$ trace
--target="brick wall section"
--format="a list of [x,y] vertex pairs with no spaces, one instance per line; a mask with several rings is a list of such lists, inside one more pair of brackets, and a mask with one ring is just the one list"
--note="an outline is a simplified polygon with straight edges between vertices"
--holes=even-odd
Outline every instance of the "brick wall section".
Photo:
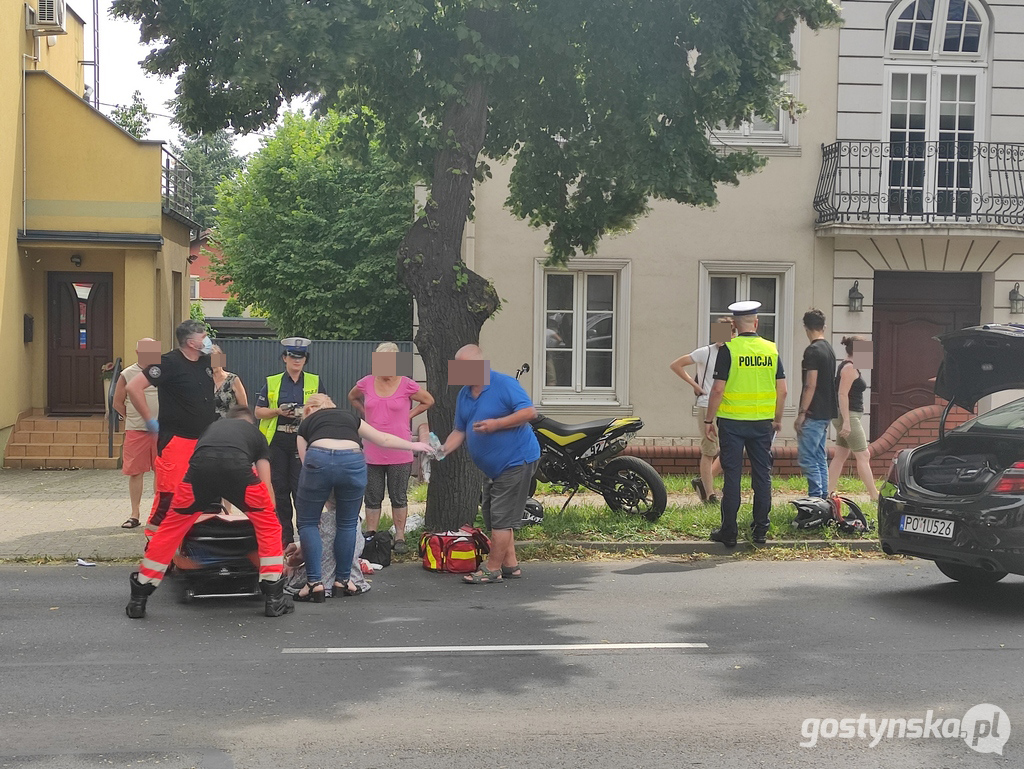
[[[900,451],[936,440],[938,436],[940,417],[946,403],[937,399],[936,404],[912,410],[898,419],[877,439],[870,444],[873,471],[877,477],[886,477],[893,456]],[[643,445],[633,444],[622,453],[646,459],[661,474],[695,475],[698,471],[700,453],[697,445]],[[774,452],[774,474],[781,476],[801,475],[797,457],[797,449],[795,445],[776,445]],[[947,430],[964,423],[975,415],[955,406],[947,419]],[[851,458],[846,467],[846,473],[855,473],[854,463]],[[831,445],[828,452],[831,458],[832,450]]]

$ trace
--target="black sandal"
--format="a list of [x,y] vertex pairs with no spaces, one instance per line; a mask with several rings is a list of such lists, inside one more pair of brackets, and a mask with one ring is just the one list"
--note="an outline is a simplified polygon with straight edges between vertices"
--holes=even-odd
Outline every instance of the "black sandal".
[[[307,582],[304,588],[300,589],[300,591],[293,596],[293,601],[303,602],[324,603],[326,598],[324,586],[320,580],[312,583]],[[304,595],[302,589],[308,589]]]
[[135,528],[141,525],[140,519],[129,517],[122,525],[121,523],[121,528],[126,529],[130,529]]
[[366,591],[354,586],[352,582],[343,583],[335,581],[334,588],[335,593],[339,593],[346,597],[359,595]]

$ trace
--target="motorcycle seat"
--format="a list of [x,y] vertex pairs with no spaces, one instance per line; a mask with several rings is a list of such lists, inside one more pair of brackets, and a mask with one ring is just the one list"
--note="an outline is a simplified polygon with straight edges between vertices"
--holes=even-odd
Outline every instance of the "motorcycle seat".
[[535,429],[545,431],[563,438],[572,437],[592,437],[603,433],[616,422],[625,421],[617,418],[602,419],[578,424],[565,424],[548,417],[541,416],[532,423]]

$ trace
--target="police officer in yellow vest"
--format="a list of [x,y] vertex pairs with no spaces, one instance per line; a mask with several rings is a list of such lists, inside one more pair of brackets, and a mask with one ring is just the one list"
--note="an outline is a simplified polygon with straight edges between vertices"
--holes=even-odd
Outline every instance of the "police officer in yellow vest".
[[282,354],[285,371],[268,377],[257,396],[254,412],[260,422],[259,429],[268,440],[270,451],[271,477],[274,491],[276,512],[282,527],[282,538],[286,547],[294,538],[292,498],[297,494],[301,465],[297,450],[297,430],[304,403],[312,394],[325,392],[319,376],[303,371],[309,357],[308,350],[311,340],[300,337],[289,337],[280,341],[285,348]]
[[730,305],[737,336],[719,349],[704,427],[707,437],[718,436],[724,485],[721,503],[721,527],[711,532],[711,539],[731,548],[737,544],[737,513],[740,503],[740,486],[744,448],[751,466],[751,483],[754,495],[753,508],[752,539],[755,544],[765,544],[769,525],[771,494],[772,443],[780,428],[787,388],[784,372],[775,344],[757,335],[759,301],[742,301]]

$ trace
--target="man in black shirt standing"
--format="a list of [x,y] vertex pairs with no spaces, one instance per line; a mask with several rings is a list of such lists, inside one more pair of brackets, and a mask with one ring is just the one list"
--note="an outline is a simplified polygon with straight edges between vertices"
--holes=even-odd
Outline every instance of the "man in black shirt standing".
[[273,507],[268,446],[246,407],[236,405],[228,412],[228,418],[216,421],[205,431],[195,447],[184,478],[176,487],[167,517],[151,539],[138,571],[130,575],[131,599],[125,610],[130,618],[144,618],[147,599],[161,582],[175,552],[197,518],[225,498],[247,515],[253,523],[258,546],[260,587],[266,597],[265,614],[273,618],[293,611],[294,607],[290,599],[284,595],[283,562],[280,527]]
[[813,309],[803,315],[803,324],[810,343],[804,351],[802,363],[803,386],[799,406],[799,412],[794,424],[798,439],[798,455],[799,463],[808,481],[808,495],[812,497],[828,498],[828,462],[826,444],[827,431],[831,420],[839,416],[835,380],[836,359],[832,346],[824,339],[825,317],[821,310]]
[[[209,354],[212,347],[204,323],[189,319],[178,326],[175,333],[178,348],[157,358],[157,352],[140,349],[139,360],[143,375],[133,378],[126,387],[126,393],[151,432],[158,433],[157,456],[154,462],[155,482],[155,498],[144,534],[150,539],[166,515],[176,488],[184,476],[197,441],[208,426],[215,421],[213,373]],[[158,391],[159,421],[153,418],[145,399],[144,391],[147,385],[154,385]]]

